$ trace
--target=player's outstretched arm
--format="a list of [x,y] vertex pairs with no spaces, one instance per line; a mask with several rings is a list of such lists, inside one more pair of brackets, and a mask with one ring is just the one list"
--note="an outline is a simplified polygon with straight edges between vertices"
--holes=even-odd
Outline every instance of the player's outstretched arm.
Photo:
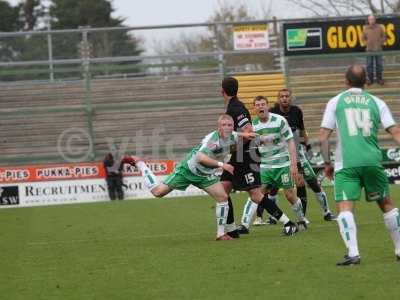
[[396,142],[396,143],[400,145],[400,127],[399,125],[396,125],[391,127],[387,130],[391,135],[392,137]]
[[257,135],[256,133],[252,131],[247,131],[249,132],[237,132],[237,136],[241,137],[247,140],[251,140],[255,138]]
[[198,152],[196,155],[197,161],[201,164],[208,167],[213,168],[217,168],[219,167],[233,175],[234,168],[232,165],[222,162],[215,160],[211,158],[205,154],[201,152]]
[[253,126],[249,123],[244,126],[240,128],[237,129],[239,130],[234,133],[239,137],[243,138],[245,140],[251,140],[255,138],[257,134],[254,131],[254,130]]

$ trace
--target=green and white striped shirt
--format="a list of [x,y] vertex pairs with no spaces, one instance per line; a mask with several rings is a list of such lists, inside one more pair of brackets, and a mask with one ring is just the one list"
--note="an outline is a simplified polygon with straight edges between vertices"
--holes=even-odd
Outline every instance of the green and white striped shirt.
[[198,146],[192,149],[192,150],[186,157],[182,163],[187,165],[187,166],[192,173],[199,176],[206,176],[214,175],[218,168],[214,168],[202,165],[203,164],[199,163],[196,155],[198,152],[202,152],[212,159],[223,162],[225,158],[231,151],[231,147],[237,144],[238,140],[238,136],[236,132],[232,132],[230,136],[226,138],[221,137],[218,131],[213,131],[206,136]]
[[262,122],[258,117],[254,119],[253,124],[255,132],[261,136],[263,140],[268,140],[258,147],[261,157],[261,168],[282,168],[290,165],[290,157],[288,149],[287,141],[293,138],[293,134],[285,118],[277,114],[269,113],[269,117],[266,122]]

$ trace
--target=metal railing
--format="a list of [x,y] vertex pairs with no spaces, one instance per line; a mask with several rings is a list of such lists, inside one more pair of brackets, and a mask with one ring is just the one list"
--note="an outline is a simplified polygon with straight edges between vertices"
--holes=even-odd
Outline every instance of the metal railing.
[[[41,66],[41,74],[47,66],[49,81],[57,80],[57,74],[56,67],[62,65],[114,64],[135,63],[140,66],[141,73],[156,73],[172,65],[186,65],[186,70],[191,63],[201,63],[205,59],[211,59],[218,67],[217,71],[223,74],[233,69],[240,70],[236,65],[240,64],[244,66],[244,70],[251,69],[250,64],[262,64],[260,68],[267,70],[275,68],[280,66],[272,63],[260,63],[260,59],[253,63],[252,56],[271,55],[277,57],[281,56],[281,50],[278,46],[279,41],[278,24],[276,19],[262,20],[239,22],[198,23],[149,26],[98,28],[88,28],[16,32],[0,32],[0,44],[4,48],[9,47],[13,53],[12,58],[7,61],[0,61],[0,81],[20,80],[25,78],[17,77],[12,78],[1,76],[14,67],[24,67]],[[203,51],[194,53],[178,49],[178,53],[163,54],[156,50],[138,55],[143,49],[143,41],[136,37],[144,34],[158,32],[159,36],[171,35],[170,40],[180,36],[175,29],[186,30],[187,34],[195,36],[199,34],[198,29],[203,30],[202,34],[209,37],[211,42]],[[260,24],[258,23],[269,24],[270,38],[272,48],[263,50],[233,51],[232,41],[229,35],[232,30],[233,26],[247,24]],[[130,39],[133,41],[122,47],[115,45],[122,40],[126,41]],[[148,64],[139,64],[143,61],[152,62]],[[235,65],[229,65],[231,59]],[[27,80],[34,79],[27,76]],[[143,72],[148,67],[149,71]]]
[[[80,102],[72,105],[67,98],[57,98],[53,105],[24,107],[0,108],[0,112],[3,122],[17,118],[23,122],[25,118],[34,117],[38,119],[64,113],[75,114],[84,114],[84,128],[91,141],[96,141],[96,131],[94,118],[99,114],[109,111],[133,111],[159,106],[167,108],[182,105],[188,100],[180,99],[173,101],[163,101],[159,98],[139,102],[134,99],[130,102],[104,103],[94,103],[94,94],[98,93],[93,86],[99,82],[123,79],[145,79],[149,82],[176,76],[191,76],[214,75],[221,79],[225,74],[249,74],[273,72],[284,72],[287,86],[293,86],[291,81],[295,72],[302,72],[305,66],[310,70],[317,71],[318,65],[311,68],[307,65],[307,60],[322,61],[348,59],[362,59],[365,54],[361,53],[331,56],[327,55],[284,58],[280,33],[281,24],[289,20],[269,19],[237,22],[201,23],[130,27],[100,28],[85,28],[62,30],[51,30],[7,33],[0,31],[0,46],[5,43],[17,48],[21,56],[7,61],[0,61],[0,87],[4,88],[17,86],[49,84],[53,86],[77,84],[84,95],[79,95]],[[117,39],[116,35],[129,34],[132,39],[143,32],[164,31],[183,29],[195,34],[199,28],[208,33],[212,42],[208,49],[194,53],[184,52],[163,54],[151,53],[134,54],[127,52],[119,52],[118,47],[114,47],[112,42]],[[263,50],[254,50],[238,51],[232,50],[232,45],[221,37],[221,33],[227,28],[231,30],[234,25],[269,23],[271,48]],[[60,156],[56,154],[31,155],[27,154],[19,157],[0,158],[0,164],[24,162],[60,161]],[[216,89],[215,98],[199,96],[204,102],[190,104],[195,108],[207,105],[217,110],[223,107]],[[103,150],[95,144],[87,155],[88,160],[98,159]],[[396,69],[399,65],[398,52],[390,53],[386,52],[386,56],[392,59],[391,63]],[[310,19],[297,19],[290,22],[310,21]],[[193,96],[188,92],[187,99]],[[338,18],[328,18],[333,21]],[[338,68],[337,64],[331,68]],[[298,62],[300,67],[293,63]]]

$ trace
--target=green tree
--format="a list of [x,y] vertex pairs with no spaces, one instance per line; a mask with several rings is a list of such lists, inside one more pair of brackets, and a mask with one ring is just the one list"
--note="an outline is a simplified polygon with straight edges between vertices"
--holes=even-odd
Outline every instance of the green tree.
[[22,11],[22,17],[25,24],[24,29],[27,30],[34,30],[37,24],[38,19],[43,16],[43,8],[41,5],[41,1],[39,0],[25,0],[25,2],[21,5]]
[[[76,29],[82,26],[94,28],[99,27],[123,27],[124,19],[112,17],[114,11],[110,0],[52,0],[46,1],[50,4],[49,11],[45,13],[45,9],[41,0],[21,0],[17,5],[13,6],[6,1],[0,0],[0,31],[46,30],[47,26],[45,18],[49,14],[51,29]],[[92,33],[88,36],[92,51],[92,57],[131,56],[138,56],[143,51],[140,46],[140,41],[125,30]],[[13,37],[0,39],[0,60],[5,61],[48,60],[47,35],[27,35],[22,37]],[[64,59],[79,58],[80,54],[78,46],[82,40],[82,34],[78,33],[52,34],[53,59]],[[10,68],[1,68],[1,80],[22,79],[21,75],[5,75]],[[48,73],[30,75],[23,73],[23,79],[29,79],[48,78]],[[75,77],[81,73],[79,67],[76,72],[69,74]],[[25,70],[41,68],[37,67],[25,67]],[[43,71],[47,72],[48,68],[44,66]]]
[[[46,29],[46,25],[44,21],[44,17],[45,13],[44,8],[42,5],[41,0],[26,0],[20,2],[17,6],[19,10],[20,20],[22,27],[21,29],[24,31],[31,31],[35,30],[38,31]],[[20,55],[19,60],[23,61],[48,60],[47,36],[43,35],[33,35],[31,36],[26,36],[18,38],[21,51]]]
[[[72,29],[82,27],[89,27],[93,28],[100,27],[119,27],[123,26],[124,19],[112,17],[114,10],[110,1],[104,0],[53,0],[50,8],[51,24],[53,29]],[[104,31],[106,32],[90,33],[89,38],[92,48],[92,57],[123,56],[129,55],[132,56],[139,55],[142,51],[137,40],[126,31]],[[59,58],[76,58],[78,54],[78,46],[81,40],[81,35],[68,34],[70,35],[61,35],[55,38],[55,55]]]
[[10,32],[11,31],[16,31],[20,29],[21,25],[20,21],[19,20],[19,12],[18,7],[14,7],[10,5],[7,1],[0,0],[0,31]]
[[[38,29],[36,25],[41,13],[40,0],[27,0],[19,2],[16,6],[12,6],[6,1],[0,1],[0,31],[13,32],[18,31]],[[46,59],[47,57],[47,49],[44,38],[36,35],[34,36],[29,36],[7,37],[0,39],[0,61],[20,61]],[[29,75],[26,75],[28,69],[32,69],[34,67],[24,67],[20,74],[18,74],[18,68],[14,67],[1,67],[0,80],[30,79]]]
[[[14,7],[10,5],[7,1],[0,0],[0,31],[9,32],[21,30],[22,24],[19,19],[19,7]],[[14,57],[18,56],[16,40],[10,37],[0,39],[0,61],[11,61]]]

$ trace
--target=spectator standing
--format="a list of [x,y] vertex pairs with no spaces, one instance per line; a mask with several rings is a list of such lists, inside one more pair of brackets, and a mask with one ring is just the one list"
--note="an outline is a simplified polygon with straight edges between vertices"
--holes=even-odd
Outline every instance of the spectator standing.
[[383,75],[382,77],[383,69],[383,60],[382,55],[378,54],[378,52],[382,51],[382,47],[386,40],[385,30],[383,25],[376,23],[376,18],[371,14],[368,18],[368,25],[364,26],[363,35],[363,39],[366,45],[366,50],[368,53],[366,60],[368,78],[367,83],[369,85],[374,83],[374,73],[376,73],[377,84],[384,85]]
[[110,200],[124,200],[123,181],[123,176],[122,172],[124,164],[129,164],[134,165],[134,162],[132,158],[128,156],[121,157],[117,154],[109,153],[105,156],[103,163],[106,175],[106,179],[108,192]]

